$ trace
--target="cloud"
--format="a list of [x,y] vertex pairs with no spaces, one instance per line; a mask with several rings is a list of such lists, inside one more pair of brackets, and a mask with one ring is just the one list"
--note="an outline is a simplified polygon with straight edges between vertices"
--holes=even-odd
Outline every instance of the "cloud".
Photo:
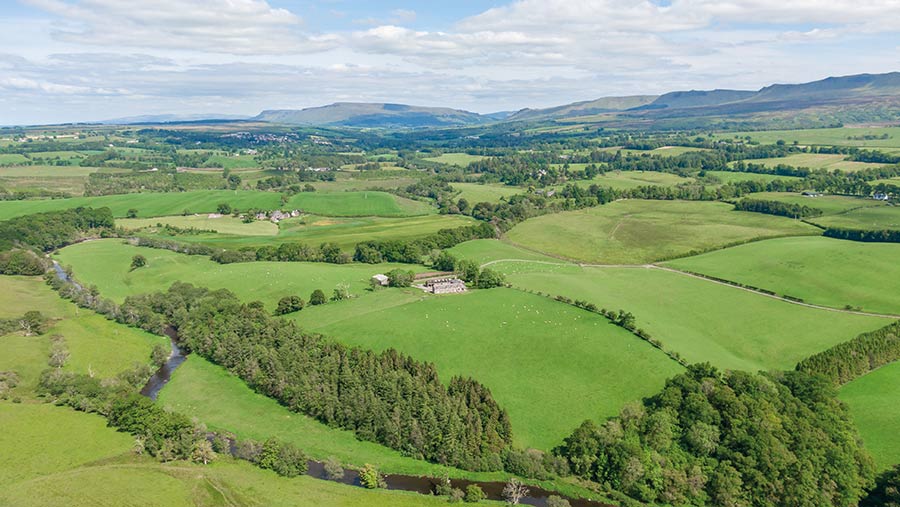
[[318,52],[332,47],[333,39],[329,37],[309,36],[301,33],[302,19],[285,9],[273,8],[264,0],[130,0],[126,2],[119,0],[25,0],[30,4],[58,17],[63,21],[53,32],[54,37],[63,42],[112,47],[122,47],[182,50],[243,55],[298,52]]

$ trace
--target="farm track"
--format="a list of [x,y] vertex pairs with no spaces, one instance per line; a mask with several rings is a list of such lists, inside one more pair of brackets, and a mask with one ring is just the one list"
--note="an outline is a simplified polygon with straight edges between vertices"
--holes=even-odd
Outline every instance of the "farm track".
[[576,266],[584,268],[651,269],[669,272],[724,286],[792,304],[809,308],[845,314],[900,320],[900,315],[869,312],[836,308],[798,301],[737,285],[724,282],[657,264],[593,264],[566,262],[537,261],[521,259],[498,259],[482,264],[482,268],[501,263],[508,262],[530,263],[534,264],[564,266]]

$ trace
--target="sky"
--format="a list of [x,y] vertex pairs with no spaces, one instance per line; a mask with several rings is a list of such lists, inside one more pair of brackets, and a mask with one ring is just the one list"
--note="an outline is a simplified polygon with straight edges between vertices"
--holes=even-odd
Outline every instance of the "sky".
[[661,93],[677,90],[726,88],[755,89],[771,84],[807,82],[835,75],[900,71],[900,0],[457,0],[440,2],[327,0],[0,0],[0,126],[100,120],[150,114],[254,115],[265,109],[297,109],[342,101],[399,103],[459,108],[482,113],[551,106],[608,96]]

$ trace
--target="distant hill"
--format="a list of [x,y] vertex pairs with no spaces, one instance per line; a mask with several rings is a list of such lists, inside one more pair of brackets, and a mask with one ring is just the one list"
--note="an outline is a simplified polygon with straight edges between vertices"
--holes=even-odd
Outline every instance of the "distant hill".
[[207,114],[186,114],[182,115],[178,114],[144,115],[105,120],[97,123],[115,125],[146,124],[207,121],[226,120],[245,120],[251,117],[244,115],[236,115],[209,113]]
[[508,117],[508,121],[546,120],[567,118],[622,111],[646,105],[654,101],[658,97],[653,95],[635,95],[637,96],[607,97],[589,101],[585,101],[543,109],[523,109]]
[[713,106],[733,102],[744,100],[754,96],[756,92],[751,91],[733,90],[717,90],[708,91],[682,91],[670,92],[660,96],[650,103],[632,109],[673,109],[695,107]]
[[438,127],[460,125],[470,125],[488,122],[491,118],[467,111],[438,107],[427,107],[382,103],[356,103],[342,102],[325,106],[294,110],[266,110],[252,120],[276,123],[302,125],[368,127]]

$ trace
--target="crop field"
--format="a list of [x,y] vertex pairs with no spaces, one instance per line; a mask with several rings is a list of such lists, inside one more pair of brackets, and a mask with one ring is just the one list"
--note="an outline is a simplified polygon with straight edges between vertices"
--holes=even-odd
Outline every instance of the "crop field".
[[884,470],[900,462],[900,441],[897,437],[897,429],[900,424],[900,362],[894,362],[852,381],[841,388],[839,396],[849,407],[852,417],[860,432],[866,448],[872,455],[879,469]]
[[826,154],[804,153],[790,155],[786,157],[746,160],[746,163],[760,164],[766,167],[774,167],[782,164],[797,167],[805,167],[811,169],[823,169],[832,170],[836,169],[848,172],[852,172],[872,168],[882,167],[885,164],[878,164],[845,160],[847,156],[836,154]]
[[450,185],[460,192],[455,199],[465,199],[472,205],[482,202],[489,202],[494,203],[499,202],[502,198],[517,194],[525,193],[526,190],[518,187],[496,184],[462,183],[455,182]]
[[436,213],[436,209],[429,204],[400,197],[383,192],[335,192],[331,193],[313,192],[298,193],[287,202],[286,207],[300,209],[306,213],[329,216],[392,216],[396,217],[421,215]]
[[155,217],[182,214],[186,211],[190,213],[214,213],[220,203],[227,203],[238,209],[258,208],[267,209],[281,209],[280,194],[271,192],[253,191],[206,190],[191,192],[169,193],[146,193],[102,196],[98,197],[80,197],[68,199],[16,201],[8,201],[0,202],[0,220],[4,220],[17,216],[41,212],[74,208],[79,206],[102,207],[109,207],[116,218],[124,218],[129,209],[138,209],[138,217]]
[[515,244],[554,256],[588,262],[607,264],[640,264],[722,247],[735,243],[770,237],[820,234],[818,229],[798,221],[769,215],[734,211],[729,204],[714,202],[662,201],[626,200],[588,209],[542,216],[522,222],[507,233],[508,239]]
[[273,236],[278,234],[279,230],[278,225],[267,220],[263,220],[245,223],[240,219],[230,216],[211,217],[209,213],[202,215],[178,216],[136,219],[116,219],[116,226],[120,226],[130,230],[154,228],[159,224],[168,225],[183,228],[193,228],[205,230],[212,230],[222,234],[249,236]]
[[[377,265],[361,264],[338,265],[321,263],[279,262],[256,262],[220,265],[202,256],[190,256],[165,250],[137,247],[125,244],[121,240],[113,239],[80,243],[62,249],[56,257],[64,265],[72,265],[76,278],[97,285],[102,296],[121,302],[129,295],[165,290],[178,280],[215,289],[228,288],[247,301],[260,300],[273,309],[279,298],[289,295],[298,295],[306,299],[313,290],[322,289],[328,296],[338,284],[348,284],[352,294],[362,294],[368,287],[371,276],[398,268],[413,270],[426,270],[423,266],[381,264]],[[137,254],[145,255],[148,266],[130,271],[131,257]]]
[[127,504],[148,507],[188,507],[222,505],[262,505],[280,507],[307,505],[394,507],[422,507],[444,505],[447,500],[409,493],[365,490],[303,476],[291,479],[283,478],[269,471],[263,471],[248,463],[225,458],[206,466],[180,462],[161,464],[150,458],[131,456],[133,437],[107,427],[103,417],[45,404],[15,404],[0,401],[0,424],[4,429],[0,438],[0,446],[4,451],[0,456],[0,504],[19,507],[119,507],[127,498]]
[[464,153],[444,153],[439,156],[430,158],[425,158],[424,160],[463,167],[466,166],[472,162],[479,161],[488,157],[477,155],[471,155]]
[[491,267],[504,272],[511,268],[508,279],[513,286],[587,301],[611,310],[623,309],[635,314],[637,326],[646,330],[668,350],[678,352],[690,362],[708,361],[720,367],[751,371],[775,369],[792,369],[799,360],[868,331],[879,328],[890,322],[886,319],[860,316],[803,307],[712,282],[654,268],[595,268],[561,265],[532,264],[530,273],[525,263],[497,263]]
[[783,180],[788,181],[801,179],[799,177],[775,175],[773,174],[763,174],[728,171],[707,171],[706,174],[718,178],[724,184],[745,181],[761,181],[768,182],[776,180]]
[[802,298],[806,302],[838,308],[848,306],[874,312],[900,314],[900,300],[895,292],[896,280],[900,280],[900,265],[896,262],[900,255],[900,245],[888,243],[865,243],[818,237],[798,237],[774,239],[748,244],[666,263],[670,267],[701,273],[774,291],[779,294]]
[[338,309],[318,308],[302,312],[297,318],[301,325],[349,344],[379,350],[394,348],[423,360],[434,362],[445,381],[454,375],[472,376],[489,387],[500,404],[509,411],[516,444],[547,450],[561,443],[563,438],[586,418],[614,416],[625,402],[638,399],[658,390],[666,378],[680,372],[681,366],[645,342],[600,316],[546,298],[509,289],[477,290],[464,295],[428,297],[378,310],[374,315],[368,299],[379,295],[368,296]]
[[[749,137],[755,141],[765,144],[773,144],[782,139],[789,144],[795,141],[802,145],[854,146],[861,147],[886,148],[900,148],[900,127],[881,127],[861,128],[845,127],[841,128],[807,129],[803,130],[783,130],[721,133],[715,136],[721,139],[729,139]],[[865,136],[881,137],[886,134],[888,139],[864,139]]]

